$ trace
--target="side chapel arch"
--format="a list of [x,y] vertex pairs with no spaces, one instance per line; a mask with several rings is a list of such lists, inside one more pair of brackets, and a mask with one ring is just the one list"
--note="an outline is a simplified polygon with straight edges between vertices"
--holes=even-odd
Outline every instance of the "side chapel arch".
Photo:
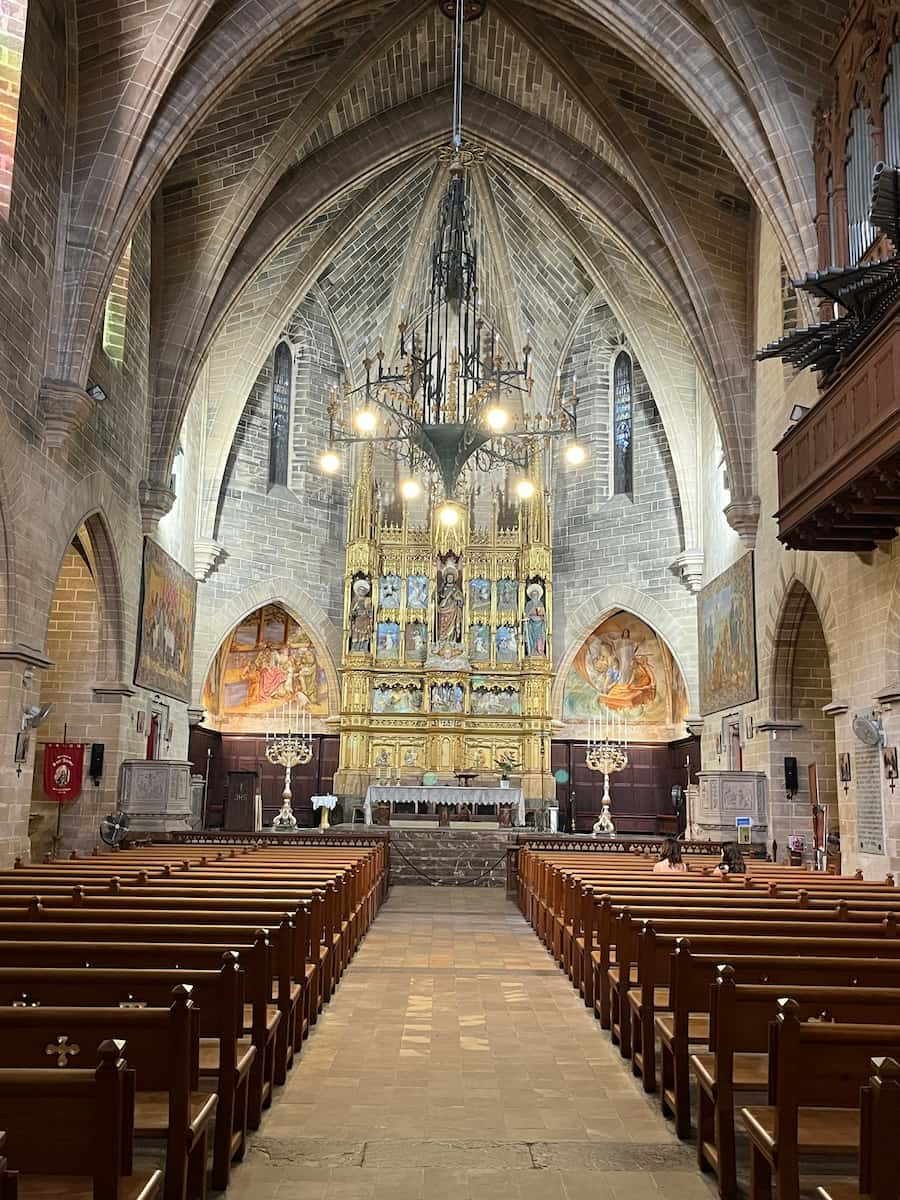
[[332,621],[311,596],[289,580],[264,582],[243,592],[218,610],[212,619],[204,624],[201,606],[193,674],[194,702],[201,705],[207,678],[225,642],[239,625],[258,610],[269,605],[279,605],[302,628],[309,638],[325,676],[327,714],[331,716],[340,712],[340,683],[335,663],[341,652],[341,634]]
[[581,604],[569,618],[563,636],[557,633],[557,646],[564,641],[565,649],[555,665],[556,672],[551,695],[551,712],[553,721],[564,721],[563,706],[566,681],[575,659],[585,642],[599,625],[617,613],[626,612],[644,622],[667,648],[680,675],[686,692],[688,712],[696,711],[698,694],[697,689],[696,655],[686,630],[659,601],[633,588],[621,586],[615,589],[606,589]]

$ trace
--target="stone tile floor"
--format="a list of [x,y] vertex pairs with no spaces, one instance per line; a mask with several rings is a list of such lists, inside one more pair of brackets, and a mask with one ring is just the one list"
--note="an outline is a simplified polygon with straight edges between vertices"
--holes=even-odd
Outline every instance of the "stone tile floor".
[[230,1186],[228,1200],[506,1200],[710,1200],[714,1191],[696,1169],[692,1149],[677,1140],[591,1016],[502,890],[395,887],[250,1147]]

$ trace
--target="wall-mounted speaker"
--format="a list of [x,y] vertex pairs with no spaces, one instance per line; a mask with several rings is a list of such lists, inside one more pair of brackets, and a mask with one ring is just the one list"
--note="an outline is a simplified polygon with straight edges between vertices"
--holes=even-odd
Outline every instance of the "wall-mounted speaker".
[[89,775],[96,785],[98,783],[103,774],[104,752],[105,748],[103,743],[95,743],[91,745],[89,764]]
[[798,765],[796,757],[790,756],[784,758],[784,772],[785,790],[792,796],[796,794],[798,790]]

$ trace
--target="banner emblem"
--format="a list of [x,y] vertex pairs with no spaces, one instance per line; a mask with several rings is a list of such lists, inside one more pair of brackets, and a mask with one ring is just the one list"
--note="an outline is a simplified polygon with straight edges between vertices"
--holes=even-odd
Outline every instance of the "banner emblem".
[[81,794],[84,764],[84,745],[79,743],[48,743],[45,747],[43,783],[45,793],[49,799],[61,804],[72,802]]

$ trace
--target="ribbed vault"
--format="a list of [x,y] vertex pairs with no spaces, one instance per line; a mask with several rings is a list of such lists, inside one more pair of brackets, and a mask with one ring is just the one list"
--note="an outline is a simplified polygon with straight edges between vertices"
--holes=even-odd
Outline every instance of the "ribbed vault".
[[[317,288],[352,359],[365,341],[395,324],[401,306],[415,303],[421,283],[414,264],[439,196],[432,153],[447,134],[452,28],[430,0],[370,3],[323,0],[161,0],[130,26],[102,20],[96,4],[76,6],[79,65],[116,64],[114,69],[79,71],[81,124],[72,145],[71,222],[47,376],[85,382],[111,276],[136,223],[157,194],[153,408],[146,477],[164,485],[193,387],[206,363],[210,450],[204,494],[213,501],[243,397],[288,315],[313,287]],[[608,296],[645,365],[685,484],[696,413],[694,372],[699,373],[721,431],[735,501],[753,497],[746,274],[753,204],[772,225],[789,269],[798,273],[812,264],[811,113],[843,5],[829,0],[816,6],[822,48],[805,44],[802,59],[785,50],[809,13],[803,1],[737,6],[714,0],[542,0],[528,6],[495,0],[468,29],[465,126],[489,151],[472,180],[493,318],[516,350],[528,329],[543,348],[539,384],[545,392],[579,309],[594,288]],[[342,283],[381,232],[389,243],[391,264],[363,309],[343,302]],[[554,233],[560,256],[552,267],[532,228]],[[384,225],[384,210],[407,196],[403,216]],[[683,489],[687,539],[694,487]]]

